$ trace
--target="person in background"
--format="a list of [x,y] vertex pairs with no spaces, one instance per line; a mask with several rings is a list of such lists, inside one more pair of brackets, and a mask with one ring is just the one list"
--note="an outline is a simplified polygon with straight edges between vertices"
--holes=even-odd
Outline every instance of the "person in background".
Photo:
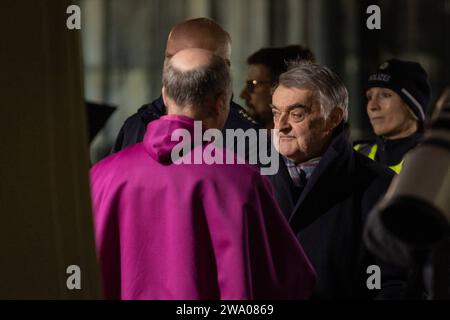
[[366,87],[367,107],[367,113],[374,132],[377,137],[375,141],[357,142],[353,148],[372,159],[389,167],[397,173],[401,171],[405,154],[416,146],[422,137],[427,110],[431,94],[431,90],[426,72],[419,63],[392,59],[381,64],[377,71],[369,77]]
[[445,195],[449,193],[449,178],[446,174],[450,166],[450,157],[448,151],[450,136],[450,85],[443,90],[436,104],[432,118],[427,124],[427,130],[423,138],[423,142],[413,150],[405,161],[405,168],[396,178],[397,182],[392,184],[385,198],[378,204],[369,217],[364,234],[364,240],[369,249],[375,254],[381,258],[401,266],[407,266],[412,271],[408,290],[407,299],[436,299],[441,300],[450,298],[450,284],[448,275],[450,270],[450,220],[448,214],[450,210],[450,202],[441,200],[440,194]]
[[[230,66],[231,52],[231,39],[229,34],[219,25],[215,22],[207,18],[197,18],[184,21],[178,24],[170,31],[167,42],[165,54],[165,60],[169,59],[180,50],[190,48],[199,48],[208,50],[223,58]],[[161,96],[152,102],[144,105],[138,109],[137,113],[130,116],[125,122],[121,128],[115,142],[112,152],[116,152],[121,150],[126,147],[142,141],[146,131],[147,124],[168,113]],[[247,129],[254,128],[258,129],[257,123],[248,115],[242,107],[231,101],[229,115],[225,124],[224,129]]]
[[192,48],[179,51],[164,63],[162,96],[168,114],[149,123],[143,141],[114,154],[96,164],[91,171],[91,181],[96,245],[101,268],[105,297],[109,299],[175,299],[179,300],[206,299],[306,299],[310,296],[315,279],[315,272],[277,205],[268,179],[260,174],[257,167],[246,164],[191,164],[192,156],[199,152],[204,155],[206,147],[217,157],[227,158],[226,149],[206,143],[193,146],[174,161],[172,151],[181,142],[173,141],[172,135],[177,129],[194,136],[195,121],[201,121],[203,131],[210,128],[222,129],[228,117],[231,97],[231,78],[228,64],[219,56],[205,49]]
[[256,121],[260,123],[262,127],[269,129],[273,129],[273,122],[272,111],[270,106],[272,95],[271,90],[278,80],[278,77],[287,70],[287,66],[286,61],[297,59],[304,60],[314,61],[314,55],[309,49],[298,45],[292,45],[284,47],[274,47],[261,49],[249,56],[247,60],[248,67],[246,84],[241,93],[240,97],[245,100],[248,110]]

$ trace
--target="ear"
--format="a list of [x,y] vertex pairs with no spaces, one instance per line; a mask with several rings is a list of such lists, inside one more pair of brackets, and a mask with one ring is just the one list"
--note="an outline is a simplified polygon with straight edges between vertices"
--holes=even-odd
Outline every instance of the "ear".
[[164,85],[162,88],[162,96],[164,104],[165,106],[169,105],[167,103],[167,98],[168,100],[166,93],[166,89]]
[[335,107],[330,113],[327,119],[327,130],[330,131],[331,131],[341,123],[343,119],[344,112],[341,108],[337,107]]

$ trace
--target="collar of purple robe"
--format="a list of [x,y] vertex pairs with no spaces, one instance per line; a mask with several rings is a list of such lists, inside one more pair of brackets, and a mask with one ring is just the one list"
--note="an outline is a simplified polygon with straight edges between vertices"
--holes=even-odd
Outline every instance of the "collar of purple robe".
[[[180,144],[180,142],[185,140],[189,137],[183,136],[188,132],[190,136],[188,140],[194,143],[195,129],[200,129],[200,126],[195,126],[194,119],[181,115],[165,115],[154,121],[151,121],[147,126],[147,130],[143,142],[145,148],[151,157],[158,162],[167,164],[172,163],[172,151],[174,147]],[[202,137],[206,128],[202,126],[198,133]],[[174,133],[175,129],[180,131]],[[205,143],[207,142],[200,141],[200,143]]]

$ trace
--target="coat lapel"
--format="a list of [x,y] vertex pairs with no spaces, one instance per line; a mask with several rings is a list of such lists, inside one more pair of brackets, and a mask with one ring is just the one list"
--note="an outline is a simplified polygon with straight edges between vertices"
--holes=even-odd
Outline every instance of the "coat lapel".
[[277,201],[283,213],[288,221],[292,213],[294,208],[296,204],[298,199],[294,199],[292,190],[294,186],[291,178],[288,171],[285,163],[281,155],[279,161],[280,166],[277,174],[269,177],[271,181],[274,188]]

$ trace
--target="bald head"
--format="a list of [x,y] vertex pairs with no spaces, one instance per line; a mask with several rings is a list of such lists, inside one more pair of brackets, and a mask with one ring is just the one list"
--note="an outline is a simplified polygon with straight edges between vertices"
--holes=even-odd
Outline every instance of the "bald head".
[[183,72],[190,71],[197,69],[204,68],[211,64],[213,59],[215,55],[214,53],[205,49],[193,48],[189,49],[185,49],[178,52],[172,57],[171,61],[171,65],[176,69]]
[[212,52],[229,63],[231,54],[231,40],[229,34],[224,30],[218,24],[211,20],[206,18],[199,18],[188,20],[176,25],[171,31],[168,38],[166,50],[166,58],[170,58],[183,49],[194,48],[201,48]]
[[182,50],[177,53],[170,59],[165,60],[163,74],[163,87],[162,92],[164,103],[168,109],[168,114],[180,114],[189,116],[195,119],[204,121],[207,127],[222,128],[228,115],[229,106],[231,95],[231,78],[229,66],[224,59],[205,49],[192,48]]
[[166,95],[181,107],[188,105],[195,107],[202,106],[206,101],[216,99],[219,95],[223,94],[231,96],[231,77],[229,67],[224,59],[205,49],[193,48],[178,51],[171,59],[166,59],[163,72],[163,85]]

